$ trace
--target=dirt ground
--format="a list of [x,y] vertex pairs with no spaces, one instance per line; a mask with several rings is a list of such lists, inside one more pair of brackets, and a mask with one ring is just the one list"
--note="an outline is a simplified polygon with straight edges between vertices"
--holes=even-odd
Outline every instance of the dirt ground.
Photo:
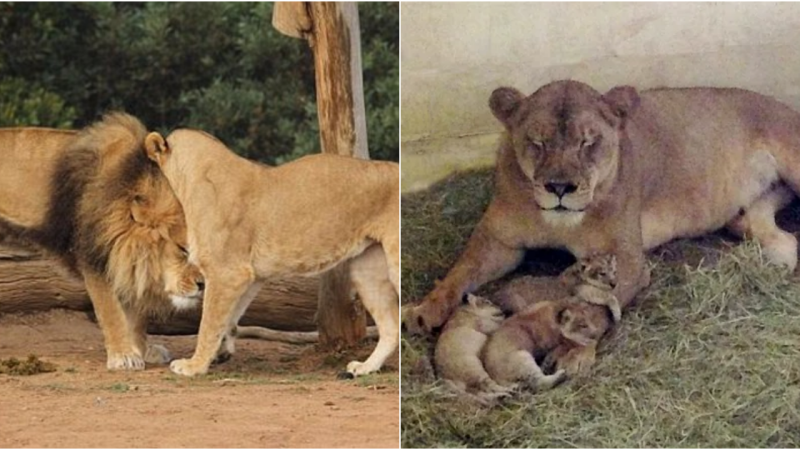
[[[110,372],[105,369],[105,357],[100,330],[84,313],[55,310],[35,315],[0,315],[0,359],[14,358],[23,359],[32,354],[57,365],[56,372],[25,376],[0,375],[0,447],[69,447],[76,448],[109,447],[313,447],[382,448],[399,446],[399,391],[396,359],[380,374],[356,380],[336,380],[336,374],[352,357],[364,358],[375,343],[367,342],[356,354],[336,355],[320,353],[312,346],[297,346],[252,340],[238,340],[236,353],[230,361],[212,369],[208,375],[191,379],[175,376],[164,366],[150,367],[142,372]],[[190,357],[195,341],[194,336],[153,336],[154,342],[166,345],[175,357]]]

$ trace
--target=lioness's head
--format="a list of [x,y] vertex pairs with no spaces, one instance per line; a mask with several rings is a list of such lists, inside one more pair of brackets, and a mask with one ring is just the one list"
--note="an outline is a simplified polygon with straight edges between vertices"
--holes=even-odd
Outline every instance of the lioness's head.
[[632,87],[616,87],[603,96],[589,86],[579,82],[566,80],[549,83],[527,97],[514,88],[500,87],[492,93],[489,103],[493,114],[506,128],[509,140],[522,173],[532,185],[534,199],[546,219],[566,223],[576,223],[582,219],[584,211],[591,206],[599,190],[609,190],[617,173],[621,132],[624,128],[625,120],[638,104],[640,98]]

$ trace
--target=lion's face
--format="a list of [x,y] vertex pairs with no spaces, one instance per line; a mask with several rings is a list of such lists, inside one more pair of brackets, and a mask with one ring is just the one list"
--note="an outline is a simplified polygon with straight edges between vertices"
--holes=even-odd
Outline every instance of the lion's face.
[[[158,174],[142,178],[129,199],[121,199],[128,207],[120,210],[120,214],[127,210],[129,216],[110,253],[109,263],[115,287],[124,297],[135,298],[170,299],[174,307],[181,309],[194,307],[203,296],[203,277],[198,267],[191,263],[188,258],[187,230],[183,210],[164,177]],[[160,299],[158,304],[141,305],[149,309],[165,310]]]
[[[203,295],[204,279],[198,267],[188,261],[188,253],[184,247],[171,240],[166,242],[162,253],[163,263],[163,272],[164,290],[176,309],[187,309],[196,307]],[[185,226],[183,232],[185,236]]]
[[491,93],[490,106],[495,116],[505,125],[519,167],[530,184],[535,202],[545,217],[573,223],[580,221],[586,209],[592,205],[601,186],[609,187],[616,175],[619,157],[620,135],[625,116],[639,99],[626,88],[616,88],[604,97],[586,84],[571,81],[561,81],[546,85],[527,98],[514,88],[500,88]]

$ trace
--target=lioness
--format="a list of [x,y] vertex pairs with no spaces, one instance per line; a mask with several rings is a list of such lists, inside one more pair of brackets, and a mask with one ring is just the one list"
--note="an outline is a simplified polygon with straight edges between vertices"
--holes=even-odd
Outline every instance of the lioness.
[[506,130],[498,150],[494,197],[460,257],[443,281],[416,306],[403,315],[411,332],[429,330],[445,322],[462,295],[512,270],[520,261],[526,248],[563,247],[578,257],[591,253],[611,253],[617,255],[619,280],[614,292],[624,307],[647,282],[643,252],[677,237],[703,234],[732,222],[737,231],[761,241],[766,253],[775,261],[795,268],[797,242],[793,236],[776,228],[773,217],[786,188],[772,186],[779,180],[796,192],[800,189],[800,114],[771,98],[741,89],[690,88],[686,89],[654,89],[638,93],[633,87],[617,87],[602,95],[584,83],[568,80],[549,83],[527,97],[514,88],[496,88],[489,100],[490,109]]
[[150,315],[162,315],[172,309],[168,296],[183,303],[197,301],[201,294],[201,276],[199,270],[187,262],[185,224],[182,209],[164,176],[144,155],[142,148],[147,131],[137,119],[124,113],[106,115],[103,120],[79,132],[38,128],[20,128],[0,129],[0,235],[6,241],[36,246],[61,258],[72,272],[83,279],[104,336],[108,369],[136,370],[144,368],[145,362],[166,363],[171,358],[163,347],[146,345],[146,330]]
[[379,331],[379,343],[366,362],[352,361],[347,366],[347,373],[356,376],[377,371],[399,344],[399,172],[397,164],[323,154],[310,156],[276,167],[267,167],[239,157],[210,135],[192,130],[176,130],[165,139],[157,133],[148,134],[145,145],[147,154],[162,170],[184,208],[187,222],[190,260],[198,265],[206,280],[206,290],[196,350],[192,358],[176,360],[171,363],[172,372],[189,376],[206,373],[224,338],[226,347],[221,353],[232,353],[233,336],[229,334],[259,289],[262,280],[289,274],[313,274],[323,272],[346,260],[350,260],[351,279],[364,305],[374,320]]

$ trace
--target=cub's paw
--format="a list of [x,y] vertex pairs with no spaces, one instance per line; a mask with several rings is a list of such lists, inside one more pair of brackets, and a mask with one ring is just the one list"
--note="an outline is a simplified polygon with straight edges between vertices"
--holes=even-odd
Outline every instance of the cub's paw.
[[190,359],[178,359],[170,362],[170,370],[174,373],[179,375],[188,376],[202,375],[207,372],[207,368],[200,367],[196,364]]
[[107,359],[107,369],[117,371],[127,370],[131,371],[136,370],[144,370],[145,366],[145,362],[141,355],[134,353],[109,353]]
[[172,360],[171,355],[168,349],[162,345],[156,344],[149,345],[145,354],[144,359],[145,363],[150,364],[163,365],[167,364]]
[[589,374],[596,361],[596,343],[585,346],[572,349],[557,361],[556,366],[559,371],[565,371],[568,376],[572,377],[583,376]]

